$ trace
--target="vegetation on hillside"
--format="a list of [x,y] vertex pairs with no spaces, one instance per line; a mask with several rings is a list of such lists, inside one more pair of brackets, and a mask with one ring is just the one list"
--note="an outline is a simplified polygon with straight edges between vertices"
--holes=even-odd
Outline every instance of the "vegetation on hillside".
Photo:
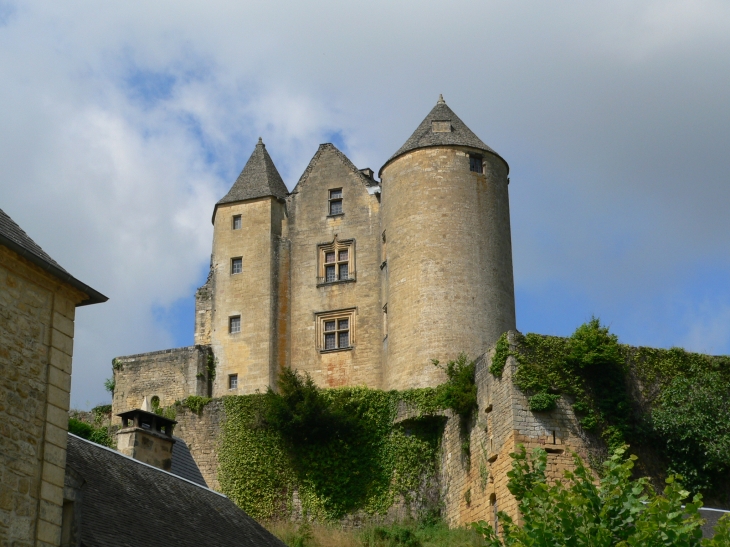
[[646,478],[632,479],[635,455],[625,459],[625,447],[618,448],[605,463],[601,479],[597,484],[593,474],[576,455],[575,470],[565,472],[564,479],[551,484],[546,480],[547,452],[538,448],[529,456],[521,445],[519,450],[513,454],[512,470],[508,473],[509,479],[508,488],[518,501],[523,522],[518,526],[505,512],[499,512],[497,518],[501,534],[497,536],[493,524],[482,521],[473,526],[482,535],[490,547],[660,547],[727,547],[730,543],[730,516],[723,517],[712,540],[702,540],[701,524],[702,520],[698,512],[702,499],[698,494],[690,499],[690,493],[682,487],[678,477],[669,476],[663,494],[656,494]]

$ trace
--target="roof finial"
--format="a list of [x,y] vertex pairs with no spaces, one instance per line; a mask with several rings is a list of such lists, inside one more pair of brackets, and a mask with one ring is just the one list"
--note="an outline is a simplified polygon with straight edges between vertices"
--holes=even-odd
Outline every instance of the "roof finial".
[[437,104],[446,104],[443,98],[443,96],[444,95],[440,94],[438,99]]
[[258,145],[264,145],[264,144],[261,137],[259,137],[258,140]]

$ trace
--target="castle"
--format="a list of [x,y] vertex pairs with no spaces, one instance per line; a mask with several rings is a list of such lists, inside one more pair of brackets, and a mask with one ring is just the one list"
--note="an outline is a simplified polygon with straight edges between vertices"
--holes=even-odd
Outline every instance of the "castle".
[[288,366],[307,373],[322,387],[360,385],[387,390],[434,386],[444,382],[443,372],[432,366],[431,359],[445,360],[463,352],[475,357],[484,353],[504,332],[515,329],[515,314],[508,190],[508,163],[473,133],[441,98],[401,148],[379,169],[379,182],[370,168],[359,169],[331,143],[321,145],[293,190],[289,193],[261,139],[231,189],[213,208],[214,236],[208,281],[196,292],[195,346],[118,358],[114,362],[130,373],[118,378],[114,398],[115,414],[139,407],[145,395],[154,396],[163,407],[189,395],[219,396],[263,391],[275,383],[279,370]]

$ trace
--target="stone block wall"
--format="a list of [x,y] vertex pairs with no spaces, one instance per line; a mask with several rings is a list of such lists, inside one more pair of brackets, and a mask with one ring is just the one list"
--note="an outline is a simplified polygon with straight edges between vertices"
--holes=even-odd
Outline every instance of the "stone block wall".
[[205,406],[199,415],[187,408],[179,408],[176,417],[177,424],[174,430],[174,435],[185,441],[209,488],[220,492],[220,484],[218,480],[218,463],[217,450],[222,424],[225,419],[225,412],[222,399],[215,399]]
[[117,414],[142,407],[145,395],[150,398],[158,396],[161,407],[166,407],[191,395],[208,396],[207,362],[210,350],[208,346],[191,346],[148,353],[125,356],[116,358],[113,365],[114,369],[115,389],[113,396],[112,423],[122,423]]
[[74,329],[75,305],[87,296],[63,284],[33,264],[0,245],[0,536],[3,546],[60,546],[71,369]]

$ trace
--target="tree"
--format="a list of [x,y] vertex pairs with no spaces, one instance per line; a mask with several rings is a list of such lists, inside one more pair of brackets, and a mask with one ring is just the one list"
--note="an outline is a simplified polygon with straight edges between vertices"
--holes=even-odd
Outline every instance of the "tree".
[[484,536],[489,547],[670,547],[711,547],[730,546],[730,519],[724,517],[716,530],[715,539],[703,541],[700,527],[702,523],[698,510],[701,505],[701,496],[697,495],[688,503],[689,492],[682,488],[678,477],[669,477],[663,494],[655,494],[647,478],[631,479],[636,456],[625,457],[626,447],[616,449],[610,459],[604,463],[604,473],[598,482],[578,456],[574,455],[575,471],[565,471],[564,479],[549,485],[546,478],[547,454],[543,449],[536,449],[529,458],[523,445],[516,452],[512,454],[512,469],[508,474],[509,479],[508,488],[518,501],[523,521],[520,527],[504,512],[497,514],[503,532],[499,538],[493,528],[483,521],[473,524],[474,528]]

